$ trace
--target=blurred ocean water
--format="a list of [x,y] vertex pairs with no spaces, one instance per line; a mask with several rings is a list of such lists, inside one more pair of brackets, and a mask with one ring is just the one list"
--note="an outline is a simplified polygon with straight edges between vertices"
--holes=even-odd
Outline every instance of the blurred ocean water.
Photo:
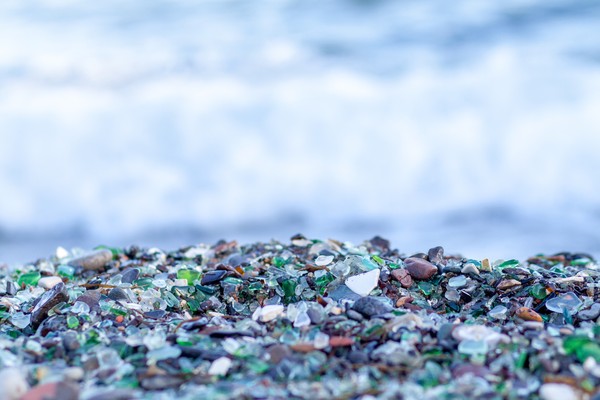
[[506,258],[567,249],[600,254],[600,3],[538,0],[497,2],[424,0],[403,1],[333,0],[207,1],[126,1],[76,2],[49,0],[34,2],[5,2],[0,5],[0,176],[0,261],[21,262],[45,256],[57,246],[127,245],[133,243],[175,246],[225,238],[247,240],[285,239],[295,233],[357,241],[380,234],[391,239],[395,246],[412,253],[438,244],[474,257]]

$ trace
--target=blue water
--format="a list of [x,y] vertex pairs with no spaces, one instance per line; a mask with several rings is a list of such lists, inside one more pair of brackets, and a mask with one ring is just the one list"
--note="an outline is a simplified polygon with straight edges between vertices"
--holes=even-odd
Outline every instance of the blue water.
[[50,254],[58,245],[89,247],[101,242],[119,245],[138,243],[171,247],[226,237],[249,241],[287,238],[300,230],[310,236],[359,241],[380,233],[405,252],[420,251],[436,244],[473,257],[508,258],[567,249],[600,253],[600,6],[597,2],[547,1],[375,1],[128,1],[76,2],[48,0],[36,2],[7,2],[0,4],[0,107],[0,261],[23,262]]

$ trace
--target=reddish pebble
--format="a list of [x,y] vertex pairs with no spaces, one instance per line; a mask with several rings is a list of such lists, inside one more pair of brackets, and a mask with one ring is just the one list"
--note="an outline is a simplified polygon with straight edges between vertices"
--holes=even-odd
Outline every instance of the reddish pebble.
[[406,266],[406,269],[412,278],[420,280],[425,280],[430,278],[435,275],[438,271],[437,267],[427,261],[423,259],[414,257],[405,258],[404,262]]
[[20,400],[76,400],[79,398],[78,389],[76,386],[63,382],[53,382],[50,383],[39,385],[28,391]]
[[353,338],[341,336],[332,336],[329,341],[329,345],[332,347],[345,347],[353,345],[355,342]]
[[407,288],[411,287],[413,283],[413,279],[412,278],[406,269],[396,269],[391,272],[392,277],[398,281],[399,281],[401,285],[405,288]]
[[121,323],[124,321],[124,317],[121,315],[120,315],[116,317],[115,320],[116,322],[120,324]]
[[292,350],[303,353],[308,353],[313,351],[316,350],[316,349],[313,344],[309,343],[298,343],[291,346],[290,347]]
[[532,321],[543,322],[542,318],[538,313],[531,309],[526,307],[522,307],[518,309],[517,309],[515,315],[516,313],[516,316],[524,320],[528,321]]

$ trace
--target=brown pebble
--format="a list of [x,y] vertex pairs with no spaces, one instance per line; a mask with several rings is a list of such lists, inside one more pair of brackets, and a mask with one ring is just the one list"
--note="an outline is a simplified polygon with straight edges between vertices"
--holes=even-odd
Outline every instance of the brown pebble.
[[106,249],[102,249],[81,257],[75,258],[68,263],[73,266],[78,266],[84,269],[89,270],[100,270],[108,263],[112,260],[113,256],[111,251]]
[[435,275],[438,271],[437,267],[425,260],[420,258],[411,258],[413,257],[404,259],[405,266],[406,264],[406,269],[412,278],[420,280],[425,280],[430,278]]
[[522,285],[520,284],[522,283],[517,280],[513,279],[505,279],[507,280],[503,280],[498,284],[497,289],[500,290],[507,290],[514,287]]
[[291,349],[297,352],[304,353],[308,353],[313,351],[316,350],[316,349],[312,343],[298,343],[291,346],[290,347]]
[[543,322],[542,318],[538,313],[531,309],[526,307],[520,307],[520,308],[516,310],[515,315],[520,318],[526,321],[530,321]]
[[412,278],[406,269],[394,269],[396,270],[392,270],[391,274],[393,278],[400,282],[400,283],[404,288],[408,288],[412,286],[413,282]]
[[329,345],[332,347],[345,347],[353,345],[355,342],[353,338],[341,336],[332,336],[329,341]]
[[406,296],[398,299],[396,303],[396,307],[402,307],[407,304],[412,302],[414,299],[410,296]]

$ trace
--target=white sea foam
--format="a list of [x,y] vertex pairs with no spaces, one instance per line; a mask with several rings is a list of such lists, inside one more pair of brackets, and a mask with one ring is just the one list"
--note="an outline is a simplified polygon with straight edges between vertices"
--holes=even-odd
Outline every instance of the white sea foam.
[[0,41],[0,227],[6,236],[72,231],[88,233],[89,240],[119,241],[162,230],[187,229],[236,235],[236,230],[308,230],[316,235],[341,234],[367,236],[379,230],[417,248],[438,239],[466,252],[474,247],[501,255],[505,245],[528,242],[527,251],[567,246],[598,252],[600,241],[594,230],[600,216],[600,64],[599,7],[559,1],[504,2],[494,5],[469,2],[316,2],[272,1],[264,3],[222,2],[128,3],[123,9],[119,2],[76,3],[46,0],[35,5],[13,3],[0,5],[0,37],[13,39]]

